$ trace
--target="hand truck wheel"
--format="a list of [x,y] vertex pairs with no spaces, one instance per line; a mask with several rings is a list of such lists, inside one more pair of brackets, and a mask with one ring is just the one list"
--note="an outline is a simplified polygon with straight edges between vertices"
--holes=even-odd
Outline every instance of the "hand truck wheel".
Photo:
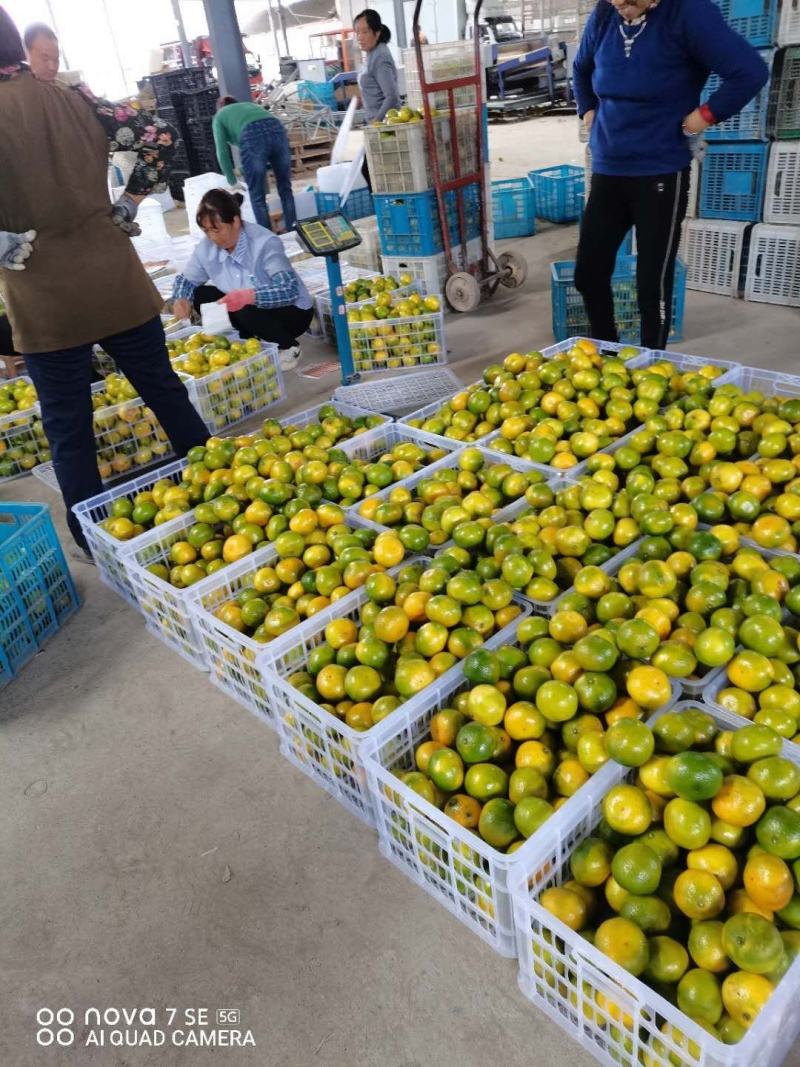
[[445,286],[445,295],[448,303],[453,310],[459,312],[470,312],[479,306],[481,298],[481,289],[476,277],[466,272],[457,272],[449,277]]

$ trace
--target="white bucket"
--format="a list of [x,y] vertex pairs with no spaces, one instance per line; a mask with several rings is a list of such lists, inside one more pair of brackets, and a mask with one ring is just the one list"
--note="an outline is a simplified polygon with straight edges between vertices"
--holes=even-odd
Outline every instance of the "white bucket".
[[142,240],[155,243],[167,241],[169,237],[164,220],[161,204],[152,197],[146,197],[139,206],[136,219],[141,229]]

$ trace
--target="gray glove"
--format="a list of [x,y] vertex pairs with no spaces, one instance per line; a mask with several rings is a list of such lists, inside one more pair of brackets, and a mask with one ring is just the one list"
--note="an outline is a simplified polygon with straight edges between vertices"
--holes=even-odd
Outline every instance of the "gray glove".
[[113,222],[131,237],[141,235],[141,229],[135,221],[138,209],[138,203],[125,191],[112,207],[111,217]]
[[0,268],[17,271],[25,270],[25,262],[32,252],[32,243],[38,234],[35,230],[30,230],[23,233],[14,233],[0,230]]
[[702,163],[706,154],[707,145],[704,136],[701,132],[700,134],[686,134],[689,149],[693,158],[698,164]]

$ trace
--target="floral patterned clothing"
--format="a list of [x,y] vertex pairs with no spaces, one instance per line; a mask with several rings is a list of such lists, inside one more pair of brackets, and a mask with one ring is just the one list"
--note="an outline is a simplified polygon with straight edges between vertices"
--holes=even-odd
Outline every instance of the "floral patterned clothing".
[[[163,192],[166,188],[179,136],[177,130],[165,120],[148,112],[135,109],[127,104],[115,104],[105,99],[96,97],[85,84],[70,87],[89,104],[107,136],[110,151],[135,152],[138,157],[126,188],[128,194],[144,196],[154,192]],[[28,68],[25,63],[0,69],[0,82],[9,80]]]

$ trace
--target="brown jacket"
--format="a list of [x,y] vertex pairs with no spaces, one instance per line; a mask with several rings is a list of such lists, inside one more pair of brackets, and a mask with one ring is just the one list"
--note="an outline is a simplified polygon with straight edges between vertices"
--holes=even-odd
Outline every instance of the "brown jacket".
[[0,270],[1,281],[17,349],[24,354],[44,353],[92,342],[143,324],[159,313],[164,305],[141,263],[128,237],[111,221],[107,177],[108,144],[106,136],[85,99],[60,85],[38,82],[28,71],[0,83],[0,230],[18,232],[35,229],[38,235],[24,272]]

